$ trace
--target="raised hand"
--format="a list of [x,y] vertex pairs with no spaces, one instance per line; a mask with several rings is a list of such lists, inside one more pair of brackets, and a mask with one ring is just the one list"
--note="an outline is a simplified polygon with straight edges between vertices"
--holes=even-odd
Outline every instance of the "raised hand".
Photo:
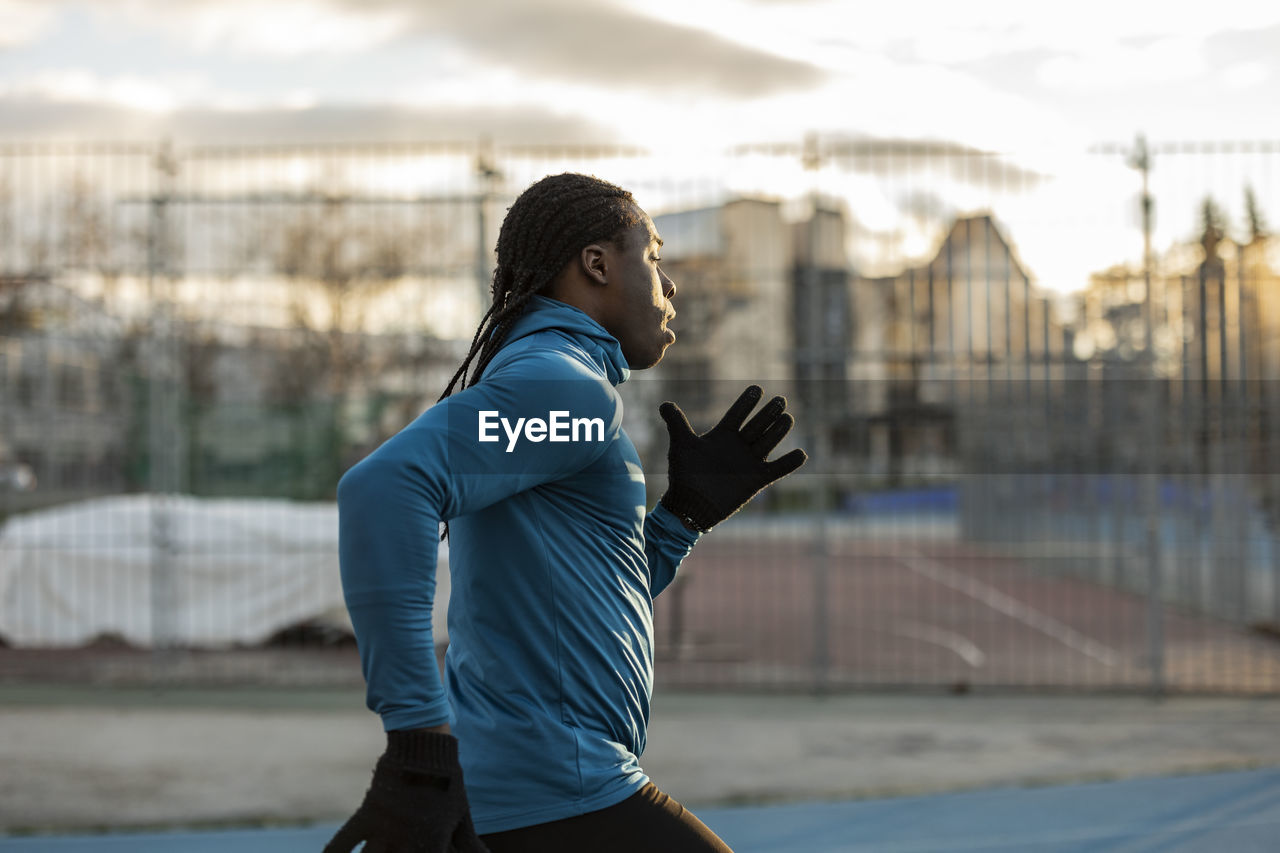
[[773,461],[766,458],[794,426],[794,418],[785,411],[786,399],[776,396],[743,426],[744,421],[762,397],[762,388],[753,384],[745,390],[713,429],[701,435],[695,433],[681,409],[673,402],[664,402],[658,409],[669,431],[669,486],[660,503],[680,518],[688,526],[704,532],[735,513],[765,487],[799,468],[808,458],[803,450],[796,449]]

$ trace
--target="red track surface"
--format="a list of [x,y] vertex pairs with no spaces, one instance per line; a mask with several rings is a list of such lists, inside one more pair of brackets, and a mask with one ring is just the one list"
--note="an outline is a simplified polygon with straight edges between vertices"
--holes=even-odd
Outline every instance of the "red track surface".
[[[658,598],[659,679],[683,685],[814,685],[823,677],[833,687],[854,685],[1025,686],[1144,689],[1152,683],[1148,651],[1146,598],[1055,572],[1050,560],[1024,560],[947,542],[845,542],[830,549],[822,588],[814,549],[796,541],[717,542],[708,538],[687,559],[678,585]],[[1280,644],[1218,621],[1186,615],[1163,608],[1164,680],[1171,689],[1280,693]]]
[[[1147,654],[1147,603],[1142,596],[1072,577],[1045,558],[1022,559],[967,545],[934,541],[844,541],[827,555],[825,591],[818,593],[819,561],[807,539],[775,536],[752,541],[706,538],[687,559],[676,585],[659,596],[656,611],[659,683],[689,687],[765,688],[928,687],[962,689],[979,686],[1147,690],[1153,682]],[[174,651],[166,654],[102,644],[78,649],[38,650],[0,648],[0,682],[72,682],[80,684],[170,684],[361,685],[355,649],[292,645],[222,651]],[[1280,694],[1280,642],[1229,624],[1163,608],[1164,682],[1171,690]],[[825,636],[825,667],[819,666],[819,636]]]

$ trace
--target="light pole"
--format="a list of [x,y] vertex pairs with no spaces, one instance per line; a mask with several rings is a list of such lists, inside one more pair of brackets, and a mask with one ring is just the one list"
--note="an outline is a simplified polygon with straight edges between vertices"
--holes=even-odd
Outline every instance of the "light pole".
[[1151,242],[1153,202],[1149,189],[1151,157],[1145,138],[1139,134],[1129,162],[1130,166],[1139,170],[1142,176],[1142,201],[1144,308],[1143,312],[1144,346],[1143,372],[1147,388],[1143,445],[1145,449],[1142,501],[1144,509],[1148,587],[1147,592],[1147,652],[1153,695],[1162,695],[1164,691],[1162,580],[1160,552],[1160,531],[1161,405],[1154,348],[1155,303],[1153,295]]

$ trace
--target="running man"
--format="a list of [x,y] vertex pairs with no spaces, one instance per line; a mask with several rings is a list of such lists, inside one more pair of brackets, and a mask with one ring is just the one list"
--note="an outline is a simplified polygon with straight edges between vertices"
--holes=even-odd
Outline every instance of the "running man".
[[[346,853],[364,839],[367,851],[485,851],[724,853],[730,849],[693,815],[656,788],[641,769],[653,680],[653,605],[699,537],[806,460],[802,449],[766,460],[795,423],[778,396],[748,420],[763,392],[750,385],[713,430],[697,436],[675,403],[659,407],[669,433],[669,489],[647,514],[645,484],[638,453],[622,427],[622,401],[616,389],[633,370],[654,366],[673,342],[675,283],[659,268],[661,238],[629,192],[593,177],[564,173],[535,182],[510,207],[499,232],[492,305],[475,333],[470,351],[438,402],[345,474],[338,487],[341,576],[367,683],[367,706],[380,715],[388,740],[363,803],[325,850]],[[444,684],[437,669],[431,627],[440,522],[450,538],[452,587]]]

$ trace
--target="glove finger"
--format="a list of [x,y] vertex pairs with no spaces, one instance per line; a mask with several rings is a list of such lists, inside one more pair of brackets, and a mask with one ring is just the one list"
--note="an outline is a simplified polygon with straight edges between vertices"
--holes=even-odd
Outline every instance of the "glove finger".
[[469,840],[464,841],[463,845],[458,847],[458,853],[490,853],[489,849],[478,837],[473,835]]
[[765,463],[764,470],[767,478],[765,486],[790,474],[803,465],[807,459],[807,454],[801,449],[795,449],[773,461]]
[[741,430],[741,438],[753,447],[785,410],[786,402],[785,398],[778,396],[770,400]]
[[366,835],[362,826],[358,825],[354,815],[338,831],[325,847],[323,853],[350,853],[360,841],[364,840]]
[[468,814],[455,830],[450,843],[450,850],[456,853],[489,853],[488,849],[480,840],[475,832],[474,826]]
[[[403,853],[447,853],[452,849],[447,827],[438,824],[434,824],[415,840],[413,844],[405,848]],[[393,850],[388,853],[400,853]]]
[[754,452],[758,453],[761,458],[765,458],[781,441],[790,431],[793,427],[795,422],[793,416],[784,412],[767,427],[761,436],[750,444]]
[[677,404],[668,401],[661,404],[659,408],[660,415],[666,423],[670,439],[674,442],[679,438],[690,438],[697,437],[686,416]]
[[760,386],[752,384],[746,388],[735,402],[728,410],[717,425],[716,429],[726,428],[737,432],[746,417],[761,399],[763,391]]

